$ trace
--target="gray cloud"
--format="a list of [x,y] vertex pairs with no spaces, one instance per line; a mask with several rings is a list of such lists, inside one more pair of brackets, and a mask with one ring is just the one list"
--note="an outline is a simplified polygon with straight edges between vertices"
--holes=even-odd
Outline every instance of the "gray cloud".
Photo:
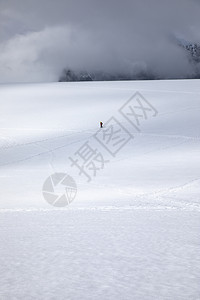
[[175,77],[191,73],[192,69],[187,60],[185,52],[174,44],[172,37],[175,35],[190,41],[200,42],[200,3],[196,0],[126,0],[122,1],[110,0],[105,1],[93,0],[59,0],[55,1],[49,0],[1,0],[0,5],[0,82],[51,81],[57,80],[62,70],[66,66],[76,70],[85,69],[89,70],[124,71],[130,67],[134,70],[151,68],[157,75]]

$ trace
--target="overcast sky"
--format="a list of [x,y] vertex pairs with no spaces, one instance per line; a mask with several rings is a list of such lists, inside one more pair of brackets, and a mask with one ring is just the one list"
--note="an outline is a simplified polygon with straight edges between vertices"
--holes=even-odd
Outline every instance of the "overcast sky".
[[191,70],[183,50],[175,45],[173,38],[174,35],[186,40],[200,42],[200,0],[194,0],[84,0],[0,0],[0,82],[53,81],[57,81],[64,67],[68,67],[77,70],[90,70],[121,71],[131,67],[136,70],[142,67],[143,69],[150,68],[162,76],[179,76]]

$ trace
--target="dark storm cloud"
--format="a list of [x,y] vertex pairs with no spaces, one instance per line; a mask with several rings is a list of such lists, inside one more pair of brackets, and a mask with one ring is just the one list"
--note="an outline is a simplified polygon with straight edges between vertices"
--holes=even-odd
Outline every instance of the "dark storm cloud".
[[67,66],[77,70],[84,69],[90,70],[123,71],[129,68],[133,70],[150,68],[162,76],[181,76],[181,74],[192,72],[183,50],[175,45],[174,36],[191,41],[200,41],[200,3],[196,0],[131,0],[118,1],[114,0],[103,1],[97,0],[22,0],[0,0],[0,81],[46,81],[57,80],[63,68]]

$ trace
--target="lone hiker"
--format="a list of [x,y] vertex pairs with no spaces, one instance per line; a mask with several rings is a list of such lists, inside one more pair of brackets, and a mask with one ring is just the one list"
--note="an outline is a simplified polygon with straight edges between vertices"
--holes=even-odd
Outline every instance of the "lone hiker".
[[103,128],[103,122],[100,122],[100,128]]

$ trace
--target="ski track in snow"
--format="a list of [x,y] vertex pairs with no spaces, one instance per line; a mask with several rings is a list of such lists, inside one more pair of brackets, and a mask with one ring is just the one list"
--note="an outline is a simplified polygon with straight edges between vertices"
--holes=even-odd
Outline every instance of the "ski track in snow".
[[[172,135],[161,134],[145,133],[134,133],[135,136],[143,136],[162,137],[170,139],[174,139],[178,140],[182,139],[186,141],[184,141],[179,143],[178,145],[166,147],[156,150],[149,152],[144,153],[148,154],[152,152],[166,150],[164,149],[168,149],[179,146],[179,145],[188,141],[195,141],[200,142],[200,137],[198,136],[192,137],[192,136]],[[59,136],[34,141],[25,143],[14,143],[13,145],[3,146],[0,147],[0,151],[12,148],[18,147],[22,147],[26,146],[33,145],[37,147],[42,147],[46,148],[48,147],[42,145],[38,145],[38,143],[41,143],[62,138],[69,138],[67,137],[72,136],[74,137],[76,133],[82,133],[80,134],[87,133],[91,133],[91,131],[85,130],[86,131],[78,132],[74,133],[70,135],[67,134]],[[38,156],[43,155],[50,153],[52,153],[57,150],[59,149],[66,148],[71,145],[74,144],[79,143],[87,139],[90,139],[90,137],[84,137],[86,138],[79,139],[73,142],[69,143],[66,144],[60,147],[56,147],[39,153],[35,155],[27,157],[21,160],[12,161],[12,162],[5,164],[0,164],[0,166],[3,166],[18,163],[27,160],[31,159]],[[92,132],[95,133],[96,131]]]

